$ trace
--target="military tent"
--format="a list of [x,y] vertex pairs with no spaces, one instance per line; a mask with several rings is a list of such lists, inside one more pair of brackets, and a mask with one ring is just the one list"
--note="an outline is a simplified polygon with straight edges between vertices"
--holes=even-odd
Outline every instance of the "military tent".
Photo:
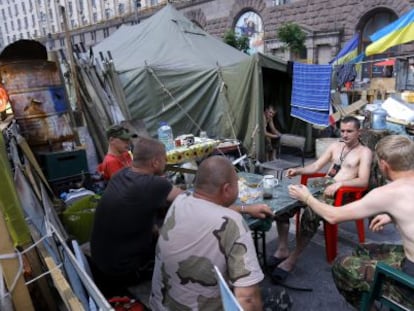
[[[93,48],[94,56],[103,55],[107,60],[106,67],[112,69],[112,85],[119,85],[122,110],[126,119],[130,121],[144,120],[147,130],[154,137],[160,121],[167,121],[171,126],[175,135],[192,133],[197,135],[200,130],[205,130],[211,138],[239,138],[248,149],[255,143],[260,159],[264,152],[264,142],[261,133],[263,127],[262,113],[264,104],[275,104],[280,114],[281,127],[287,130],[290,125],[289,110],[291,79],[287,73],[287,63],[262,54],[249,56],[226,44],[199,28],[168,3],[164,8],[138,25],[124,25]],[[252,139],[254,132],[258,134]]]

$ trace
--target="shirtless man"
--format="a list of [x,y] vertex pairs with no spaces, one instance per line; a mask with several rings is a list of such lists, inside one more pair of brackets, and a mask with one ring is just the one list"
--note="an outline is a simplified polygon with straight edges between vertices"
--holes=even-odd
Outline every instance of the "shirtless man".
[[[327,221],[332,224],[378,215],[370,222],[370,228],[374,231],[382,230],[384,225],[394,222],[401,235],[403,245],[361,245],[353,257],[338,258],[333,267],[333,274],[336,285],[347,301],[357,307],[360,302],[362,291],[368,291],[377,260],[381,260],[414,276],[414,228],[413,224],[414,212],[412,204],[414,200],[414,142],[407,137],[396,135],[389,135],[379,141],[375,149],[379,168],[390,183],[372,190],[361,199],[348,204],[340,208],[334,208],[318,200],[311,195],[306,187],[301,185],[290,185],[289,194],[294,198],[301,200]],[[392,296],[410,309],[414,309],[414,296],[401,289],[390,286],[387,290]]]
[[276,159],[277,144],[281,134],[275,127],[273,119],[276,114],[275,108],[272,106],[268,106],[264,112],[264,129],[265,141],[266,157],[266,161],[271,161]]
[[[332,199],[339,188],[344,186],[357,187],[363,187],[368,185],[372,160],[372,151],[367,147],[362,145],[359,140],[360,134],[360,124],[359,120],[351,116],[347,116],[341,120],[340,126],[341,136],[341,140],[330,145],[321,157],[316,161],[302,168],[296,168],[287,170],[287,176],[290,178],[298,175],[315,173],[320,171],[324,166],[330,163],[330,167],[324,182],[326,187],[324,191],[324,199],[328,201],[334,201]],[[279,281],[283,281],[294,267],[300,255],[318,229],[321,218],[310,209],[306,208],[302,216],[300,232],[295,250],[289,254],[288,242],[289,224],[289,218],[291,215],[282,216],[276,219],[278,235],[278,247],[272,258],[269,261],[269,267],[274,268],[272,276]]]

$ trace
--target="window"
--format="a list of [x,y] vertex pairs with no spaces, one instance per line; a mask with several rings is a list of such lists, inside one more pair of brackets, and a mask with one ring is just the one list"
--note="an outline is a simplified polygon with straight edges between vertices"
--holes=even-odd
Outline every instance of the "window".
[[2,8],[1,11],[3,19],[6,20],[6,17],[4,8]]
[[[371,42],[369,36],[390,23],[397,19],[397,15],[389,10],[379,9],[371,12],[365,18],[365,22],[363,19],[360,29],[361,36],[360,51],[365,51],[365,49]],[[385,77],[384,67],[378,66],[373,66],[373,63],[365,63],[362,67],[362,78]],[[382,54],[378,54],[367,57],[367,60],[381,59],[395,54],[398,50],[398,45],[386,51]]]
[[40,21],[42,22],[46,22],[46,15],[42,10],[40,13]]
[[17,3],[14,5],[15,9],[15,16],[18,16],[19,14],[18,6]]
[[69,12],[68,11],[70,17],[71,16],[73,15],[73,5],[71,1],[68,2]]
[[247,52],[250,55],[259,52],[263,53],[264,49],[264,40],[263,42],[264,34],[264,30],[263,21],[260,15],[253,11],[246,11],[238,18],[236,24],[234,28],[234,32],[235,32],[237,36],[244,36],[248,38],[249,44],[249,48]]
[[29,28],[27,16],[25,16],[24,19],[24,25],[25,29],[28,29]]
[[8,27],[7,23],[4,23],[4,28],[6,33],[10,32],[8,31]]
[[26,10],[25,2],[22,2],[21,4],[23,13],[26,14],[27,13]]
[[46,29],[44,26],[42,29],[42,35],[45,36],[46,36]]
[[17,28],[20,32],[21,28],[21,20],[19,19],[17,19]]
[[10,23],[12,31],[14,31],[15,30],[14,25],[14,21],[12,20],[11,19]]
[[119,15],[123,15],[125,12],[125,4],[123,3],[119,3],[118,7],[118,11]]
[[9,17],[12,18],[12,13],[10,5],[8,8]]
[[52,32],[52,33],[56,33],[56,29],[55,25],[53,25],[51,26]]
[[96,32],[95,31],[91,31],[90,36],[91,34],[91,40],[95,40],[96,38]]
[[32,28],[34,28],[36,24],[35,16],[36,15],[32,14]]
[[287,0],[273,0],[273,5],[276,6],[286,4],[290,2]]
[[95,11],[93,14],[93,21],[94,23],[98,22],[98,15]]
[[60,46],[63,47],[65,46],[65,42],[64,38],[60,38],[59,40],[60,42]]

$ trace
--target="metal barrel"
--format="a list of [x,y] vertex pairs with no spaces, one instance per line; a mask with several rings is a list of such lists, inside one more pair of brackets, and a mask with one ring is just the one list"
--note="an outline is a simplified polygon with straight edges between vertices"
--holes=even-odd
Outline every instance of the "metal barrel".
[[9,62],[0,64],[0,74],[3,84],[9,95],[9,98],[15,118],[20,127],[21,133],[26,139],[30,145],[38,148],[45,147],[56,149],[61,149],[61,142],[73,140],[74,134],[71,125],[68,111],[69,105],[57,64],[49,61],[35,59],[37,60],[22,60]]

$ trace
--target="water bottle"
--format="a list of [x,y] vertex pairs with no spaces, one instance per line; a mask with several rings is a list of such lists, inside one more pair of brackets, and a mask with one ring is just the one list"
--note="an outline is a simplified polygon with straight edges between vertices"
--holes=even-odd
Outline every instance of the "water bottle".
[[165,145],[166,151],[168,151],[174,149],[175,144],[174,143],[174,139],[171,127],[165,121],[161,121],[163,122],[160,122],[160,126],[158,129],[158,139]]
[[385,130],[387,126],[386,123],[387,111],[384,109],[383,109],[381,104],[377,104],[377,108],[372,112],[372,121],[371,128],[375,130]]

